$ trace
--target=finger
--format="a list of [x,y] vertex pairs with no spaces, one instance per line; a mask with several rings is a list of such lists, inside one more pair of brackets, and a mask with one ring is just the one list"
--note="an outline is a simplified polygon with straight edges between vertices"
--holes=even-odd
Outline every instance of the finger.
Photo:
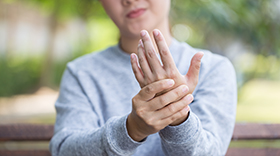
[[175,121],[185,116],[187,116],[188,113],[190,109],[188,108],[190,107],[184,107],[184,108],[172,115],[168,117],[161,120],[160,121],[161,124],[164,125],[169,125]]
[[170,79],[163,79],[165,80],[160,80],[150,84],[146,86],[141,89],[138,95],[140,96],[141,100],[146,101],[147,101],[153,98],[156,94],[157,93],[162,92],[162,91],[170,88],[175,84],[174,80]]
[[152,79],[153,76],[148,63],[146,58],[143,46],[141,45],[142,43],[140,42],[142,42],[140,39],[137,50],[138,52],[138,54],[139,64],[141,68],[144,75],[144,79],[145,77],[151,79]]
[[163,70],[162,65],[161,65],[159,60],[156,54],[156,52],[151,39],[147,31],[143,30],[141,32],[141,36],[143,43],[145,51],[145,54],[148,62],[151,68],[152,73],[155,74],[158,72],[164,71]]
[[140,86],[144,85],[144,80],[143,73],[138,64],[137,57],[137,55],[133,53],[132,55],[131,53],[131,63],[132,67],[135,77],[140,85]]
[[189,94],[180,100],[174,103],[172,103],[161,109],[156,112],[159,112],[159,114],[158,118],[162,120],[163,119],[167,118],[178,112],[189,105],[193,100],[193,95],[191,94]]
[[188,93],[189,89],[186,85],[182,85],[166,93],[151,100],[151,103],[152,101],[153,105],[151,105],[151,110],[157,110],[161,109],[167,105],[173,102],[177,101],[183,97]]
[[197,85],[198,80],[199,76],[199,73],[201,64],[201,60],[204,54],[203,52],[200,52],[196,53],[193,57],[191,61],[191,63],[188,73],[187,72],[186,76],[189,84],[189,82],[195,83],[192,85]]
[[164,38],[164,37],[159,30],[155,29],[153,32],[154,37],[156,42],[161,59],[163,64],[163,68],[166,69],[175,69],[176,67],[176,66],[173,59],[168,47]]

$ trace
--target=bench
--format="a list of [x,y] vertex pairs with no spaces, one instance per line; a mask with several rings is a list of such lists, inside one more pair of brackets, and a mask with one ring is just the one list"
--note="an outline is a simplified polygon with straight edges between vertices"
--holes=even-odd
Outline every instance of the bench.
[[[9,141],[16,142],[22,142],[26,141],[31,142],[35,142],[44,141],[48,143],[53,135],[53,125],[45,125],[23,124],[10,124],[6,125],[0,125],[0,142],[5,142]],[[232,141],[249,140],[280,140],[280,124],[262,124],[246,123],[242,124],[238,122],[235,127],[233,136],[232,137]],[[232,148],[232,147],[228,149],[226,156],[276,156],[280,155],[280,148]],[[16,149],[14,150],[10,150],[4,149],[0,150],[0,156],[51,156],[46,146],[46,149],[41,149],[33,150],[35,149],[21,150]]]
[[[232,142],[242,140],[280,140],[280,124],[267,124],[247,123],[242,124],[238,123],[240,124],[236,124],[232,138]],[[229,156],[280,156],[280,148],[229,148],[226,155]]]

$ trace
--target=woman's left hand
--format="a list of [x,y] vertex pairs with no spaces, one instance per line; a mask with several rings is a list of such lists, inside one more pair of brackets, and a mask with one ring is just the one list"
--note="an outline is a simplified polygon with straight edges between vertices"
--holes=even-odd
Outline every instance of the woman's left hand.
[[[155,48],[153,47],[153,43],[147,31],[143,30],[140,34],[142,36],[137,49],[139,54],[131,54],[131,62],[133,71],[136,78],[139,84],[142,88],[151,83],[159,80],[166,79],[172,79],[176,82],[172,89],[177,87],[180,85],[187,85],[190,91],[186,94],[192,94],[198,82],[199,73],[201,61],[201,58],[205,55],[201,52],[196,53],[193,57],[187,74],[185,75],[180,74],[174,62],[168,47],[165,40],[163,36],[159,30],[155,30],[152,32],[161,58],[162,66],[157,56]],[[174,122],[170,125],[177,125],[183,122],[187,118],[185,117]],[[163,92],[156,95],[164,94],[169,91],[167,90]],[[138,62],[139,59],[139,64]]]

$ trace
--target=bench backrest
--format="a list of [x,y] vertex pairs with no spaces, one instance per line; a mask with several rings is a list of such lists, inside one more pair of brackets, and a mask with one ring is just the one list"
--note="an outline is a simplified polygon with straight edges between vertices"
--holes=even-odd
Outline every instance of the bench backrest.
[[[279,140],[280,138],[280,124],[267,124],[247,123],[237,123],[235,126],[234,132],[232,137],[232,141],[245,140]],[[227,152],[227,156],[280,156],[280,149],[274,148],[229,148]]]
[[[0,125],[0,142],[7,141],[49,141],[53,135],[53,125],[45,125],[23,124],[10,124],[6,125]],[[231,140],[260,140],[258,139],[267,140],[273,140],[280,139],[280,124],[263,124],[245,123],[243,124],[238,122],[235,126],[234,132]],[[228,153],[227,151],[227,156],[245,156],[252,155],[256,156],[263,155],[269,155],[273,156],[276,155],[280,155],[280,149],[269,149],[263,148],[265,149],[247,148],[229,148]],[[0,150],[0,155],[10,156],[21,156],[25,155],[32,156],[49,156],[51,155],[47,149],[45,150],[10,150],[12,151],[4,150]]]

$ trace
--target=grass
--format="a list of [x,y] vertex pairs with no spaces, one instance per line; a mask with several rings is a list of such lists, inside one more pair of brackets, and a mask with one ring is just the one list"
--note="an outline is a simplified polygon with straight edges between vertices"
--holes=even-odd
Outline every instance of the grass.
[[2,141],[4,142],[0,142],[0,150],[47,150],[49,146],[49,142],[45,141]]
[[280,140],[241,140],[239,141],[231,141],[230,146],[228,147],[233,148],[280,148]]
[[[237,107],[236,122],[248,122],[269,123],[280,123],[280,112],[279,114],[280,106],[280,81],[253,80],[245,84],[242,88],[239,94],[239,100]],[[228,147],[235,148],[280,148],[280,140],[240,140],[238,141],[231,141],[230,146]]]
[[280,81],[273,81],[257,80],[253,80],[244,85],[239,94],[239,101],[237,107],[236,122],[249,122],[270,123],[280,123],[280,112],[279,114],[280,106]]

